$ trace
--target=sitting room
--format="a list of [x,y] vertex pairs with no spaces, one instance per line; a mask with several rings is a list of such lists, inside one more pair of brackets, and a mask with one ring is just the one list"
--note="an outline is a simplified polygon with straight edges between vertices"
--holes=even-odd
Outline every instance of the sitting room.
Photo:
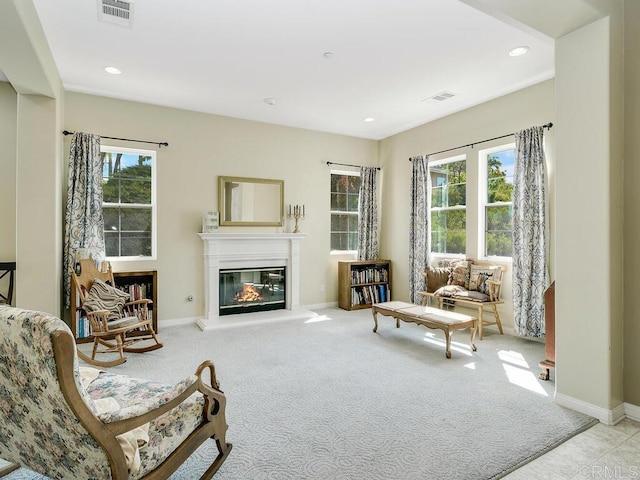
[[[314,478],[597,478],[603,471],[634,479],[640,472],[640,350],[639,305],[633,300],[640,264],[640,199],[638,194],[640,138],[640,5],[630,0],[522,1],[482,0],[263,4],[255,1],[215,5],[137,1],[5,0],[0,5],[0,261],[0,307],[3,327],[35,310],[63,320],[76,348],[55,359],[66,364],[66,385],[86,367],[172,388],[193,374],[189,393],[215,399],[217,428],[205,431],[214,441],[188,443],[167,469],[175,480],[212,476],[223,479]],[[522,276],[527,259],[514,239],[513,211],[531,228],[531,177],[521,182],[522,158],[539,159],[543,222],[532,228],[543,241],[536,252],[537,278]],[[16,459],[3,442],[8,430],[0,425],[0,459],[20,465],[6,479],[82,478],[35,468],[28,450]],[[123,292],[117,330],[100,303],[90,311],[86,296],[101,277]],[[101,201],[78,207],[74,196],[84,159],[94,159]],[[143,331],[153,344],[136,351],[129,342]],[[540,149],[523,147],[524,133],[537,131]],[[554,358],[547,379],[539,378],[551,342]],[[250,191],[252,210],[238,205],[237,191]],[[8,414],[11,397],[0,392],[0,413]],[[14,357],[2,357],[9,379]],[[211,381],[201,363],[216,364]],[[544,298],[554,284],[553,308]],[[514,196],[514,185],[522,185],[525,197]],[[122,304],[135,302],[126,315]],[[553,336],[547,323],[552,310]]]

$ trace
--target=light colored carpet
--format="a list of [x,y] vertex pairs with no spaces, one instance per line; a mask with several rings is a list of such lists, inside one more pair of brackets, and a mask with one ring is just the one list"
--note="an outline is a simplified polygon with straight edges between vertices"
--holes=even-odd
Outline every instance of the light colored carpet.
[[[370,480],[481,479],[499,478],[519,464],[523,464],[595,423],[592,418],[553,404],[553,383],[538,380],[538,363],[544,356],[544,344],[485,331],[485,340],[476,340],[478,352],[470,352],[468,331],[454,333],[452,359],[445,359],[443,332],[405,323],[397,330],[393,318],[380,316],[378,334],[372,332],[373,322],[369,310],[351,312],[324,308],[313,321],[298,320],[203,331],[194,326],[165,328],[159,331],[166,348],[143,354],[130,354],[128,362],[110,371],[172,383],[192,372],[203,359],[214,360],[221,385],[227,396],[228,439],[235,447],[215,478],[221,480],[366,479]],[[214,442],[206,442],[171,479],[193,480],[206,468],[201,460],[215,455]],[[8,480],[39,480],[45,478],[22,469],[4,478]]]

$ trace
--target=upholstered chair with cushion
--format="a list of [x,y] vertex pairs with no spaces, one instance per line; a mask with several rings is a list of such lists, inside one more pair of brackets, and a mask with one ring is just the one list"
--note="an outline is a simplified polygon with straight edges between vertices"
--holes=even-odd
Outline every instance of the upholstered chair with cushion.
[[[417,292],[423,296],[423,305],[431,304],[433,300],[437,301],[440,308],[452,309],[456,307],[471,309],[477,311],[479,322],[479,337],[483,339],[483,326],[496,325],[500,334],[504,334],[499,313],[497,306],[503,303],[501,296],[502,290],[502,278],[507,269],[505,265],[496,265],[471,259],[455,259],[451,260],[439,259],[436,266],[427,265],[424,273],[425,283],[425,290]],[[493,321],[487,319],[484,314],[488,312],[495,317]]]
[[[211,438],[216,444],[218,453],[200,479],[211,479],[231,450],[231,444],[226,443],[225,397],[217,382],[213,363],[204,361],[192,375],[173,385],[158,383],[79,366],[74,339],[68,326],[58,318],[45,313],[18,309],[0,305],[0,449],[0,458],[13,464],[0,470],[0,476],[18,467],[24,467],[54,479],[129,479],[167,479],[204,442]],[[208,371],[206,381],[201,377]]]

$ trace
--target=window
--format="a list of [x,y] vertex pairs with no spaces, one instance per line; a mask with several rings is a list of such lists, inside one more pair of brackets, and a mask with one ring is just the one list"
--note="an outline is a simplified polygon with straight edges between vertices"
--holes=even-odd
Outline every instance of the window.
[[106,257],[130,258],[155,257],[155,151],[100,146],[103,163],[103,211],[105,227],[105,241]]
[[466,248],[466,155],[462,155],[446,159],[430,162],[429,167],[431,186],[431,251],[435,253],[458,254],[465,254]]
[[485,256],[512,257],[512,204],[513,182],[515,159],[515,145],[511,144],[481,151],[480,158],[482,171],[480,176],[481,182],[481,197],[484,208],[483,214],[484,234],[483,242]]
[[351,172],[331,172],[331,251],[357,251],[358,225],[358,213],[360,182],[360,178],[359,173]]

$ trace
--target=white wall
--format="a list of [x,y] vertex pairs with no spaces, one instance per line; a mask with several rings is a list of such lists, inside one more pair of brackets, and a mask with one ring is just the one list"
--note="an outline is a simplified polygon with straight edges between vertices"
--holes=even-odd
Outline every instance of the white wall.
[[610,18],[605,18],[559,39],[556,46],[557,117],[558,121],[557,170],[558,193],[556,230],[557,236],[556,339],[559,346],[557,350],[557,396],[562,403],[570,405],[573,398],[610,411],[622,402],[622,276],[621,159],[618,147],[618,134],[612,126],[619,125],[618,116],[621,112],[615,101],[619,73],[615,67],[614,57],[621,54],[611,37],[613,27]]
[[[542,125],[555,120],[554,99],[554,80],[549,80],[519,91],[390,137],[380,142],[380,157],[384,175],[384,186],[382,204],[384,213],[381,226],[381,257],[393,259],[393,297],[398,300],[408,300],[408,245],[411,168],[408,158],[421,154],[426,154],[506,134],[536,125]],[[434,159],[465,153],[467,157],[467,227],[470,232],[478,232],[478,208],[474,200],[477,196],[478,174],[478,150],[514,141],[512,137],[435,156]],[[508,328],[513,326],[513,313],[511,305],[511,268],[509,267],[504,286],[505,305],[499,307],[503,325]],[[553,142],[555,133],[553,128],[545,133],[545,138],[551,183],[549,192],[551,212],[554,208],[555,197],[553,177]],[[478,239],[470,233],[467,237],[467,256],[478,259]],[[552,256],[552,276],[553,280],[553,260]]]
[[[10,262],[16,260],[16,233],[15,229],[16,221],[16,131],[17,95],[9,83],[0,81],[0,220],[0,262]],[[8,286],[8,275],[0,281],[0,292],[6,294]]]
[[[305,204],[307,216],[300,224],[301,231],[308,234],[301,244],[301,278],[300,305],[320,304],[337,301],[337,257],[330,256],[330,171],[326,161],[376,166],[378,157],[378,142],[369,140],[299,129],[81,94],[67,93],[65,107],[65,129],[96,133],[101,135],[169,142],[169,147],[157,149],[158,204],[158,260],[145,262],[113,262],[116,270],[156,268],[159,280],[159,320],[201,317],[204,313],[203,284],[203,245],[197,234],[201,229],[202,211],[217,210],[217,181],[219,175],[283,179],[285,183],[285,204]],[[219,231],[251,231],[251,227],[221,227]],[[277,227],[261,227],[252,230],[277,232]],[[193,293],[195,301],[191,303],[185,299]],[[70,139],[66,138],[64,147],[67,152]],[[289,221],[288,232],[294,228]]]
[[625,23],[625,102],[624,201],[624,264],[624,314],[625,318],[624,337],[624,398],[626,402],[640,407],[640,347],[640,320],[640,303],[636,300],[640,287],[640,248],[640,187],[640,134],[640,87],[640,14],[640,2],[630,1],[625,3],[624,19]]
[[57,313],[61,308],[62,262],[62,231],[63,223],[61,197],[62,172],[61,163],[61,101],[40,95],[30,95],[18,94],[17,130],[16,207],[16,260],[17,264],[15,302],[18,307]]
[[[61,255],[62,222],[61,207],[61,144],[60,133],[63,115],[62,100],[64,94],[59,76],[36,12],[32,2],[17,0],[0,1],[0,69],[8,79],[17,94],[11,102],[12,113],[7,112],[8,130],[15,135],[7,144],[7,156],[0,161],[7,169],[15,187],[13,202],[8,200],[8,208],[15,207],[14,221],[5,225],[14,238],[13,249],[17,265],[14,303],[20,307],[56,313],[60,312],[60,290],[62,274]],[[12,249],[10,239],[3,248]]]

